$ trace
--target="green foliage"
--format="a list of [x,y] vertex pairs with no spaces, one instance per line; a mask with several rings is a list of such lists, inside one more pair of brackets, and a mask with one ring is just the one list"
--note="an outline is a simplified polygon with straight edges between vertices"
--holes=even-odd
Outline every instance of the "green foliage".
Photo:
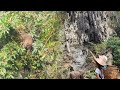
[[120,11],[117,11],[117,20],[118,21],[114,22],[116,26],[115,28],[114,28],[118,37],[120,37]]
[[101,52],[106,49],[107,45],[105,44],[108,42],[103,42],[95,46],[96,51],[97,53]]
[[90,71],[86,71],[84,74],[84,78],[87,79],[96,79],[96,75],[95,70],[88,70]]
[[119,37],[112,37],[114,38],[110,38],[108,41],[107,46],[112,48],[113,50],[113,55],[114,63],[113,61],[114,64],[119,66],[120,64],[120,58],[119,60],[120,56],[120,41]]
[[[1,18],[0,21],[0,78],[9,78],[14,79],[12,78],[17,78],[20,73],[25,79],[32,78],[41,78],[39,79],[46,78],[55,78],[58,72],[58,62],[60,61],[59,56],[60,58],[60,52],[59,47],[61,44],[61,42],[59,42],[60,37],[59,32],[62,27],[61,18],[59,15],[61,12],[51,11],[42,11],[44,12],[38,11],[2,11],[0,13]],[[31,54],[27,54],[25,49],[24,49],[20,43],[19,37],[17,33],[16,27],[18,27],[19,26],[23,26],[26,33],[30,33],[34,39],[33,47],[34,49],[32,53]]]
[[[120,38],[118,37],[111,37],[108,41],[99,43],[100,44],[94,44],[91,46],[93,51],[95,51],[95,53],[96,55],[101,53],[105,51],[107,48],[111,48],[112,49],[113,59],[113,64],[117,65],[118,67],[120,64],[120,58],[119,60],[120,56]],[[93,49],[94,49],[95,50],[93,50]]]
[[91,46],[90,44],[89,49],[93,51],[96,55],[104,53],[105,49],[106,51],[107,45],[107,41],[99,43],[96,44],[92,43],[91,42]]

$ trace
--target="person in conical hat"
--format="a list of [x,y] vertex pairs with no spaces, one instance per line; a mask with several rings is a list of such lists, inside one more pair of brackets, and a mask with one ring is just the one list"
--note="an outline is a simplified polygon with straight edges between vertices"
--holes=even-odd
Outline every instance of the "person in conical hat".
[[99,64],[103,66],[107,65],[107,57],[104,55],[99,55],[99,58],[96,58],[95,61]]
[[95,69],[96,75],[96,79],[104,79],[103,69],[107,68],[107,60],[108,60],[106,56],[104,55],[99,55],[99,57],[97,59],[95,56],[91,51],[89,51],[93,57],[96,64],[96,71]]

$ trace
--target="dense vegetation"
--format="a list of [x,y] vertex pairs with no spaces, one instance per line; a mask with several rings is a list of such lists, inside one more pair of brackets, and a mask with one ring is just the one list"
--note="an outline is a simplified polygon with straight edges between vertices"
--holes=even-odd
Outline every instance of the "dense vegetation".
[[[59,58],[61,51],[59,50],[59,46],[61,45],[61,42],[59,42],[60,37],[62,37],[59,31],[62,29],[61,18],[60,19],[61,12],[53,12],[47,11],[43,12],[39,11],[1,11],[0,14],[0,59],[0,78],[10,78],[12,79],[17,78],[22,76],[22,78],[42,78],[56,78],[58,73],[58,63],[60,60],[60,56]],[[22,46],[18,37],[19,37],[17,33],[17,27],[19,27],[24,31],[27,33],[31,34],[34,40],[33,47],[34,48],[32,53],[31,54],[27,54],[25,49]]]
[[[62,30],[63,28],[63,13],[65,12],[58,11],[60,12],[54,11],[1,11],[0,14],[0,65],[0,78],[7,79],[23,78],[24,79],[43,79],[66,78],[67,73],[68,70],[61,65],[63,61],[62,60],[61,55],[63,52],[61,48],[60,47],[62,43],[63,37],[64,35]],[[120,64],[120,59],[119,61],[120,55],[120,34],[119,36],[120,31],[120,27],[119,22],[116,29],[115,29],[117,33],[118,34],[112,37],[107,41],[99,43],[93,43],[89,44],[89,46],[85,45],[94,52],[96,55],[104,51],[109,48],[113,49],[112,50],[113,58],[113,64],[117,65],[118,67]],[[25,48],[23,48],[19,38],[19,33],[18,35],[19,30],[21,30],[25,32],[30,34],[33,38],[34,42],[33,43],[33,52],[28,54]],[[95,74],[94,70],[92,70],[86,72],[85,77],[91,79],[95,78]],[[88,56],[88,59],[91,60],[91,57]],[[120,21],[119,18],[118,21]],[[118,14],[119,16],[119,11]]]

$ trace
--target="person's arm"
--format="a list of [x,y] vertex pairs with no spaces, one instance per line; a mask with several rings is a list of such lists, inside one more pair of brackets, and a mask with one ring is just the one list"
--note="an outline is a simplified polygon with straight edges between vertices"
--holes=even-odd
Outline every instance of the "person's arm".
[[97,67],[95,71],[96,75],[96,79],[101,79],[100,75],[100,71]]
[[99,76],[99,74],[96,74],[96,79],[101,79]]
[[89,50],[88,50],[93,57],[95,61],[96,59],[96,58],[94,54]]

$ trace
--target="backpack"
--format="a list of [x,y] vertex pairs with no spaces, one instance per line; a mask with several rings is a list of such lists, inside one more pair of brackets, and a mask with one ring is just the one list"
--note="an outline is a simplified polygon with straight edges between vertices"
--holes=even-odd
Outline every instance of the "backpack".
[[113,65],[107,65],[109,66],[105,69],[103,69],[104,77],[104,79],[117,79],[117,76],[119,72],[119,68],[117,66]]

